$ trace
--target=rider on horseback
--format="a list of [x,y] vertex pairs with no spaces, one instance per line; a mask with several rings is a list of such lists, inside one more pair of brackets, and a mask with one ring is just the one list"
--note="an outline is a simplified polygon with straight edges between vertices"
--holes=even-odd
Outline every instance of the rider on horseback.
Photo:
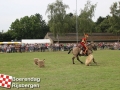
[[88,49],[86,43],[87,45],[87,42],[88,34],[84,34],[84,37],[82,39],[80,43],[83,47],[84,48],[84,52],[83,52],[85,56]]

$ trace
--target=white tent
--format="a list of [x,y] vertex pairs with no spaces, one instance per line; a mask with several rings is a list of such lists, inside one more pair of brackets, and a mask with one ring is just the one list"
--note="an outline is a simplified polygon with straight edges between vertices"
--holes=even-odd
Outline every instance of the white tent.
[[47,43],[51,43],[50,39],[23,39],[22,38],[21,43],[27,43],[25,44],[29,43],[27,44],[33,44],[38,43],[38,44],[42,43],[40,44]]

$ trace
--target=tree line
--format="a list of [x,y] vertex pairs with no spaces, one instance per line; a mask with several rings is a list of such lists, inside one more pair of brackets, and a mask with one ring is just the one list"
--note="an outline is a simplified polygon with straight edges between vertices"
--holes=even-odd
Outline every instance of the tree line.
[[56,0],[56,2],[49,4],[48,4],[47,8],[46,13],[48,16],[48,22],[45,22],[42,17],[43,16],[38,13],[37,13],[34,15],[29,16],[25,16],[19,19],[17,19],[13,22],[12,22],[8,31],[4,33],[5,32],[0,32],[0,41],[6,41],[26,39],[43,39],[47,32],[52,32],[56,38],[57,35],[63,35],[66,33],[76,33],[76,28],[79,35],[85,33],[105,33],[110,32],[108,33],[113,33],[116,35],[120,36],[120,2],[114,2],[110,7],[110,11],[111,15],[112,16],[108,15],[105,17],[100,16],[97,20],[97,21],[94,22],[92,19],[94,16],[95,10],[97,6],[97,4],[90,4],[92,3],[88,0],[83,9],[82,8],[79,15],[78,15],[75,13],[66,13],[66,10],[69,9],[69,6],[63,3],[62,0]]

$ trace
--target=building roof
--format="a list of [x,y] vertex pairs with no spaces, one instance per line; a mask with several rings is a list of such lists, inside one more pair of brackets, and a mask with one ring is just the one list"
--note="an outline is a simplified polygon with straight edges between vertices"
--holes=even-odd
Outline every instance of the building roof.
[[[117,41],[118,41],[118,36],[115,35],[111,33],[92,33],[91,36],[88,32],[89,36],[87,40],[88,41],[96,41],[100,42],[101,41],[106,41],[104,42],[108,41],[110,42]],[[50,39],[54,41],[59,41],[57,40],[62,41],[76,41],[77,40],[77,36],[76,33],[68,33],[64,35],[56,37],[54,37],[53,33],[47,33],[45,37],[45,39]],[[83,37],[83,35],[78,35],[78,41],[80,41]]]

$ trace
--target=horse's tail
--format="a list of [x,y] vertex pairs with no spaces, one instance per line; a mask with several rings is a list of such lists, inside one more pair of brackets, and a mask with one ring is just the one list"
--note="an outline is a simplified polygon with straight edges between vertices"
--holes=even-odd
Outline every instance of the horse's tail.
[[69,55],[72,50],[72,47],[68,52]]

